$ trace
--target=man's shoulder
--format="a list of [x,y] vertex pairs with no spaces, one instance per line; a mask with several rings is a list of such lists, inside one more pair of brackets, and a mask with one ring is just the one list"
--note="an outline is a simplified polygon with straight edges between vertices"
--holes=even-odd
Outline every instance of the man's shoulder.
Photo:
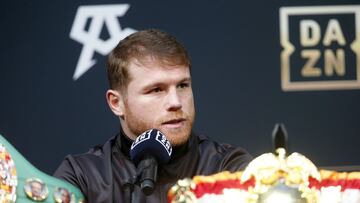
[[91,173],[98,170],[92,170],[95,169],[102,170],[108,168],[111,163],[112,150],[116,137],[116,136],[112,137],[103,144],[92,147],[86,152],[77,154],[70,154],[66,156],[58,168],[53,175],[61,177],[65,174],[76,174],[78,175]]
[[222,143],[214,140],[210,138],[207,136],[200,134],[194,134],[198,141],[200,149],[211,149],[215,150],[219,153],[221,154],[225,154],[229,152],[234,150],[241,151],[244,153],[248,153],[246,150],[240,147],[226,143]]
[[243,168],[251,161],[252,157],[247,151],[243,148],[226,143],[221,143],[214,140],[204,135],[195,135],[199,146],[199,153],[202,158],[211,160],[221,165],[221,170],[226,170],[235,171]]
[[112,150],[116,137],[112,137],[107,141],[104,144],[95,146],[89,149],[87,152],[79,154],[67,155],[55,172],[54,175],[56,177],[67,181],[81,189],[84,195],[88,196],[89,192],[89,187],[91,190],[91,185],[97,185],[102,182],[106,182],[110,183],[112,179],[111,174],[111,162]]
[[69,161],[78,163],[79,164],[86,163],[94,161],[99,161],[110,158],[116,137],[117,136],[112,137],[103,144],[96,145],[90,148],[86,152],[82,153],[66,155],[65,160],[69,160]]

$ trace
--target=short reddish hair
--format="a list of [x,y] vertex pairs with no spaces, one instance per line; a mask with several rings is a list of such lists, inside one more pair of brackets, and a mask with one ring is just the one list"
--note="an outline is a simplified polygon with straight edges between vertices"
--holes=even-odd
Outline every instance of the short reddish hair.
[[134,33],[123,39],[119,43],[108,56],[107,64],[107,68],[109,84],[111,89],[125,90],[131,79],[128,71],[128,67],[131,60],[135,59],[141,61],[149,57],[153,58],[162,63],[173,65],[183,65],[191,68],[191,61],[186,49],[181,43],[176,40],[176,38],[165,32],[154,29],[149,29]]

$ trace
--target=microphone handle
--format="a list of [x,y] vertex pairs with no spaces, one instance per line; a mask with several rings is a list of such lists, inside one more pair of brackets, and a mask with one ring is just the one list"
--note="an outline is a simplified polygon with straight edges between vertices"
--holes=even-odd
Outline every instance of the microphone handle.
[[129,184],[131,183],[126,183],[123,188],[124,188],[124,195],[125,203],[132,203],[132,199],[133,185]]
[[139,162],[138,169],[138,174],[140,175],[139,180],[140,185],[141,189],[146,196],[147,194],[147,196],[152,194],[155,188],[155,184],[157,180],[158,170],[158,163],[156,159],[152,156],[151,155],[147,155]]

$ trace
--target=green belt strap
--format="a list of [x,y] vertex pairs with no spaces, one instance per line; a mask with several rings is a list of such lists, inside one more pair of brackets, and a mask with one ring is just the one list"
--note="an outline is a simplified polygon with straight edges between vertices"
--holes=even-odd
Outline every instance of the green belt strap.
[[20,154],[4,137],[0,135],[0,203],[9,203],[14,202],[18,203],[41,202],[54,203],[52,202],[67,203],[77,203],[84,202],[84,196],[78,188],[69,183],[46,174],[42,172],[35,167]]

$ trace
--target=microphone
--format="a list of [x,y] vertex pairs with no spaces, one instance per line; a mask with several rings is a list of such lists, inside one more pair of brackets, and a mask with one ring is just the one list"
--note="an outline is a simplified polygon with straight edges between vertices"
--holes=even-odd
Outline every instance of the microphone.
[[130,157],[133,162],[137,167],[137,177],[140,184],[141,189],[145,195],[150,195],[153,193],[157,179],[157,174],[158,164],[164,164],[169,162],[172,152],[172,148],[170,143],[166,137],[163,133],[156,129],[151,129],[138,136],[136,140],[132,144],[130,151]]

